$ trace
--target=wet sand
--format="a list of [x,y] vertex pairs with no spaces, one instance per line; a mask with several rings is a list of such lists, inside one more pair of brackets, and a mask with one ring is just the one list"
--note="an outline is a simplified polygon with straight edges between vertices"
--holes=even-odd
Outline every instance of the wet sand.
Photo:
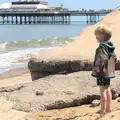
[[13,69],[9,71],[2,74],[0,74],[0,87],[12,86],[17,84],[21,84],[25,83],[32,82],[31,77],[31,76],[28,69],[26,68],[19,68],[17,69]]
[[29,72],[28,68],[19,68],[15,69],[12,69],[8,71],[1,74],[0,75],[0,79],[11,78],[11,77],[15,77],[19,76],[23,74],[29,73]]

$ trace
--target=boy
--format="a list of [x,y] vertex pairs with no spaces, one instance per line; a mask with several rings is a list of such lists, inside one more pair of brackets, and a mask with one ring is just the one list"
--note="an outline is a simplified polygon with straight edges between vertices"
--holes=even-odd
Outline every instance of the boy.
[[107,25],[101,25],[97,27],[94,33],[99,44],[99,46],[96,50],[96,53],[93,65],[92,76],[95,77],[96,77],[97,81],[97,85],[99,85],[100,91],[101,104],[101,108],[98,112],[101,114],[104,114],[106,112],[111,112],[111,101],[112,97],[110,87],[109,89],[110,83],[110,79],[115,77],[114,73],[115,71],[115,66],[116,58],[115,51],[114,53],[115,48],[113,44],[110,40],[110,39],[112,35],[112,33],[110,29]]

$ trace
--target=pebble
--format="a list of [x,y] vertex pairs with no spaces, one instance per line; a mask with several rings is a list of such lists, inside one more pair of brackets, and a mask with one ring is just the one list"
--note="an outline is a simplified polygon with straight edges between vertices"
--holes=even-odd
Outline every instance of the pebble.
[[95,107],[100,105],[100,100],[93,100],[92,104],[91,102],[91,107]]

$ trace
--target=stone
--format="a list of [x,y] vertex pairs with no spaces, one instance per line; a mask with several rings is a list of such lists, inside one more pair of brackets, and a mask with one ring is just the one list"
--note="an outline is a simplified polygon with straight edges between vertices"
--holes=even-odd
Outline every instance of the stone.
[[[95,79],[91,76],[91,72],[87,71],[82,71],[78,72],[75,72],[70,74],[64,75],[54,75],[48,76],[32,82],[30,83],[29,83],[18,85],[8,87],[0,88],[0,97],[5,97],[6,99],[15,103],[13,107],[13,109],[26,112],[37,112],[47,110],[58,109],[71,107],[78,106],[85,104],[92,104],[90,103],[94,100],[99,100],[100,98],[100,93],[99,88],[96,84],[96,79]],[[115,78],[115,79],[111,81],[111,89],[114,90],[113,95],[117,93],[118,94],[120,95],[120,79]],[[115,73],[118,74],[119,72]]]
[[112,94],[112,99],[117,99],[119,96],[120,95],[116,92],[117,91],[113,89],[111,90]]
[[96,107],[100,105],[100,100],[93,100],[92,104],[91,102],[91,107]]
[[45,62],[47,61],[42,61],[34,59],[31,59],[28,64],[28,67],[30,71],[32,78],[32,80],[35,80],[49,75],[56,74],[66,74],[79,71],[87,70],[91,70],[92,68],[92,64],[90,65],[91,62],[89,61],[74,60],[72,61],[68,60],[68,61],[66,60],[64,61],[62,60],[49,61]]
[[118,102],[120,102],[120,99],[118,99]]
[[[88,60],[84,61],[85,60],[81,61],[83,60],[71,60],[73,61],[67,60],[56,60],[50,61],[52,60],[46,61],[35,59],[31,59],[28,64],[28,67],[30,71],[31,75],[33,81],[38,79],[44,77],[55,74],[66,74],[74,72],[83,71],[88,71],[92,70],[92,61]],[[119,69],[120,67],[118,66],[120,66],[119,62],[118,61],[116,65],[117,67],[115,68]]]

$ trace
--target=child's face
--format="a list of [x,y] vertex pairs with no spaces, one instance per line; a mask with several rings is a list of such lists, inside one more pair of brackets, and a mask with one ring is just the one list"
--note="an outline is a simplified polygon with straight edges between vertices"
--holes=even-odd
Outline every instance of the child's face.
[[106,41],[105,40],[105,36],[104,35],[99,33],[95,33],[96,38],[99,43]]

